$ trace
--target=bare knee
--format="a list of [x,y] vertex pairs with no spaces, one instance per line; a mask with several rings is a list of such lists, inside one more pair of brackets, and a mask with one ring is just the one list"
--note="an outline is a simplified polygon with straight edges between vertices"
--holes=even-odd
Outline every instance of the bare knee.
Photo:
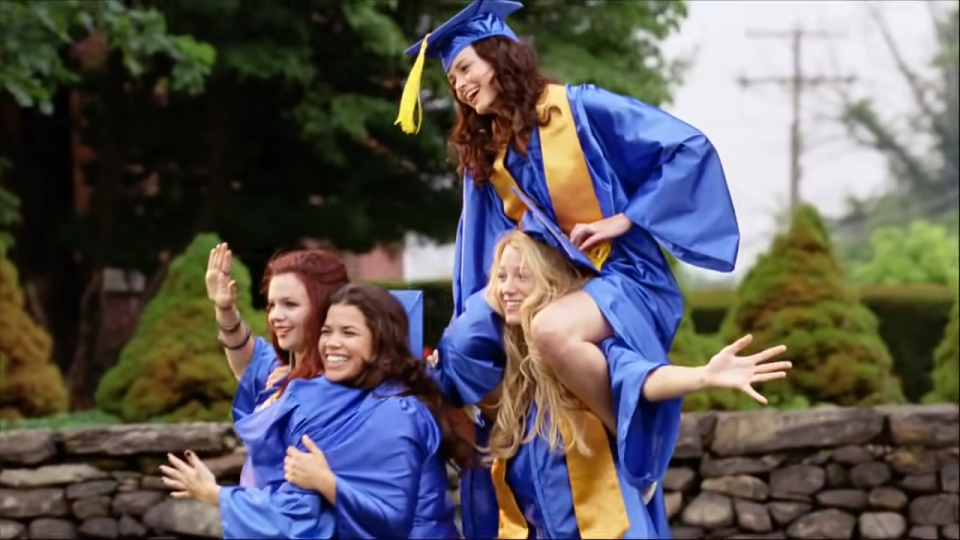
[[563,358],[566,350],[578,341],[576,333],[569,326],[568,319],[564,318],[562,313],[556,313],[560,310],[545,309],[533,317],[531,322],[530,337],[542,356],[543,360],[549,365],[554,366]]

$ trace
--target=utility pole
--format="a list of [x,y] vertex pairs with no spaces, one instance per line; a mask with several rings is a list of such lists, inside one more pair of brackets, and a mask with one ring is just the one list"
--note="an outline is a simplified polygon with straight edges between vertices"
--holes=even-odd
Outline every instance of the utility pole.
[[789,202],[791,213],[800,205],[800,186],[802,175],[801,158],[805,148],[802,129],[803,96],[806,91],[823,86],[834,86],[850,84],[855,80],[854,76],[835,77],[819,76],[809,76],[804,73],[802,59],[802,44],[806,38],[823,39],[834,39],[842,36],[826,32],[814,32],[797,27],[792,30],[780,31],[748,31],[747,36],[753,39],[762,40],[775,39],[779,40],[788,39],[791,43],[793,72],[791,76],[782,76],[751,78],[740,76],[738,82],[745,89],[752,86],[773,84],[787,88],[791,96],[792,119],[790,129],[790,153]]

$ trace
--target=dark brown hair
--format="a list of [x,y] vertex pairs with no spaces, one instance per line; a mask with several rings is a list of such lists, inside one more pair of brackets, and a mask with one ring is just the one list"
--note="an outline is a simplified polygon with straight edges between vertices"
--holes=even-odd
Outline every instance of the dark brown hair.
[[355,307],[362,313],[373,338],[373,360],[365,366],[363,372],[350,382],[351,386],[372,390],[384,382],[395,382],[404,388],[397,396],[414,396],[429,409],[439,426],[442,434],[441,453],[445,458],[462,470],[472,465],[475,457],[475,448],[470,440],[458,434],[463,412],[447,404],[438,385],[428,374],[426,361],[414,355],[409,346],[409,320],[403,305],[389,291],[370,285],[349,284],[332,294],[330,306],[342,305]]
[[477,184],[489,181],[497,154],[506,144],[513,144],[515,149],[525,156],[531,132],[535,126],[544,124],[550,119],[538,116],[537,104],[549,84],[555,82],[540,70],[535,53],[531,46],[502,36],[493,36],[473,43],[473,47],[479,57],[490,64],[495,69],[492,81],[498,97],[492,107],[496,114],[481,115],[468,105],[460,101],[455,90],[451,88],[457,107],[457,119],[447,142],[455,155],[460,175],[469,172]]
[[[268,262],[262,283],[262,293],[267,296],[271,280],[278,275],[291,274],[297,277],[305,287],[309,303],[309,312],[304,323],[304,338],[307,345],[305,357],[299,360],[281,387],[281,393],[291,381],[298,378],[313,378],[322,374],[323,366],[317,345],[330,303],[331,295],[348,283],[348,275],[346,267],[339,257],[328,251],[316,249],[285,252],[275,256]],[[272,306],[267,305],[268,328],[273,345],[278,356],[283,362],[289,362],[291,353],[281,349],[274,330],[269,324],[269,314]]]

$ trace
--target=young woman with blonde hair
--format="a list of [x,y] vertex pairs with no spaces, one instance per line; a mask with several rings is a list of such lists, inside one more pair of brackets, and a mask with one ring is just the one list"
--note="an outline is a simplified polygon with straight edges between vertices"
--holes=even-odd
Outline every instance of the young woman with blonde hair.
[[[498,538],[670,538],[670,532],[659,482],[669,462],[677,438],[682,396],[711,388],[738,389],[765,403],[765,399],[750,385],[785,377],[790,362],[765,362],[785,350],[781,345],[748,357],[735,356],[750,342],[749,336],[723,349],[701,368],[671,366],[665,355],[658,355],[656,349],[641,356],[618,338],[609,338],[600,344],[610,366],[613,409],[618,420],[615,433],[606,429],[600,419],[560,382],[531,337],[531,323],[539,312],[556,299],[580,287],[591,275],[576,267],[560,253],[571,253],[569,244],[538,224],[524,221],[530,233],[511,231],[497,244],[485,300],[504,320],[503,341],[506,357],[501,384],[480,402],[480,408],[493,422],[484,448],[499,509]],[[441,373],[459,358],[455,351],[447,359],[444,348],[440,351]]]

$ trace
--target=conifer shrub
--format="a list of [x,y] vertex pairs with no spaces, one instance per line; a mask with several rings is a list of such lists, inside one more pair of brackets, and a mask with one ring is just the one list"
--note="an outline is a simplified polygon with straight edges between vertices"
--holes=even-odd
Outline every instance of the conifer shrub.
[[24,298],[16,268],[0,249],[0,421],[17,421],[29,418],[37,418],[64,412],[69,406],[69,397],[62,374],[52,359],[52,341],[47,332],[32,319],[25,309]]
[[[223,350],[216,339],[217,331],[213,307],[207,297],[204,278],[210,250],[221,240],[214,234],[201,234],[171,263],[168,273],[157,294],[144,309],[136,333],[124,348],[118,362],[100,381],[96,396],[98,407],[106,413],[115,415],[125,422],[165,421],[228,421],[237,383],[229,367]],[[234,258],[232,273],[238,292],[237,306],[255,336],[264,334],[265,316],[253,310],[250,272]]]
[[960,345],[958,341],[960,337],[960,297],[954,301],[950,318],[943,340],[934,352],[933,367],[931,376],[933,389],[923,400],[929,403],[948,402],[956,403],[960,402]]
[[796,408],[814,404],[833,404],[843,406],[865,406],[904,402],[899,380],[893,375],[893,362],[886,346],[879,336],[877,319],[859,300],[853,290],[848,287],[834,254],[828,232],[819,213],[813,207],[803,206],[796,213],[789,230],[775,239],[769,252],[762,256],[741,283],[736,301],[728,313],[721,332],[724,341],[732,341],[747,333],[753,334],[754,342],[746,354],[783,343],[789,349],[780,358],[793,361],[793,368],[786,380],[763,384],[759,391],[768,397],[771,405],[786,408]]

